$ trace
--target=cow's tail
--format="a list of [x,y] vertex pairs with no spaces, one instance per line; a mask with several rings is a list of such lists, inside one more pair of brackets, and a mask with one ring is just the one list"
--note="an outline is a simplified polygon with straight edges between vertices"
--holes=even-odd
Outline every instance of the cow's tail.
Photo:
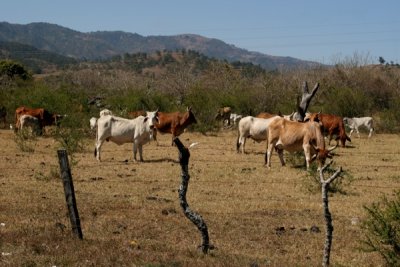
[[96,120],[96,139],[94,152],[94,156],[97,157],[97,148],[98,134],[98,125]]

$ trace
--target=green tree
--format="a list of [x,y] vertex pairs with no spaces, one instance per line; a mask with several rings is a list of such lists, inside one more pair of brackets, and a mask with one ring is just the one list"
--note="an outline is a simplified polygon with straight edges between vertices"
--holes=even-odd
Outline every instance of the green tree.
[[24,80],[27,80],[31,78],[31,76],[24,66],[20,64],[10,60],[6,60],[4,61],[0,61],[0,76],[4,75],[12,79],[16,77],[18,77]]

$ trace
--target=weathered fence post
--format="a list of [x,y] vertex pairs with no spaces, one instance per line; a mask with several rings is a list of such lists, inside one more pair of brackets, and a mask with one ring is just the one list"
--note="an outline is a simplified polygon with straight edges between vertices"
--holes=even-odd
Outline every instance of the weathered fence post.
[[83,238],[78,211],[76,203],[74,188],[70,169],[69,164],[67,152],[64,148],[57,151],[58,155],[60,168],[61,176],[63,183],[64,191],[67,204],[68,211],[72,227],[73,233],[77,235],[80,239],[84,239]]
[[325,180],[324,178],[323,171],[334,161],[331,161],[320,170],[320,182],[322,186],[322,198],[323,204],[324,214],[326,225],[325,243],[324,248],[323,260],[323,264],[322,264],[324,267],[329,266],[330,262],[330,254],[332,242],[333,232],[332,218],[331,214],[329,210],[328,195],[329,186],[331,182],[335,180],[342,171],[341,166],[329,179]]
[[190,154],[188,148],[185,147],[178,138],[175,138],[174,141],[179,151],[179,159],[181,167],[182,173],[181,175],[182,179],[181,184],[179,190],[179,194],[180,204],[186,217],[193,223],[195,224],[201,233],[202,237],[202,243],[201,247],[204,254],[208,254],[208,250],[212,248],[209,243],[208,229],[206,224],[200,215],[194,212],[190,209],[186,199],[186,194],[188,187],[189,180],[190,178],[188,170],[188,166]]

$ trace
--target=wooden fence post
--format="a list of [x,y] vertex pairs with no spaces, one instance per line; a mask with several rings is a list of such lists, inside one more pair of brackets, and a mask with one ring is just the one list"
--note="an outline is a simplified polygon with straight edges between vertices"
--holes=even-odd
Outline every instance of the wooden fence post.
[[67,152],[64,148],[57,151],[58,155],[60,168],[61,176],[63,183],[64,191],[67,204],[68,211],[72,227],[73,233],[77,235],[79,239],[83,239],[83,236],[80,223],[79,215],[76,203],[74,188],[70,169],[69,164]]
[[206,224],[200,215],[194,212],[190,209],[186,199],[186,194],[188,187],[189,180],[190,178],[188,170],[188,166],[190,154],[188,148],[185,147],[178,138],[175,138],[174,141],[179,151],[179,159],[181,167],[182,173],[181,175],[182,179],[181,184],[179,190],[179,194],[180,204],[186,217],[193,223],[195,224],[201,233],[202,237],[202,243],[201,247],[204,254],[207,254],[210,249],[213,249],[213,246],[210,246],[209,241],[208,229]]

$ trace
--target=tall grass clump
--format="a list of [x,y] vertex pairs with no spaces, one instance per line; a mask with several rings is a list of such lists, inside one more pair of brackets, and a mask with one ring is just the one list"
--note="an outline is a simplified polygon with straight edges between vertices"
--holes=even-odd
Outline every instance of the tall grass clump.
[[378,202],[374,203],[369,206],[364,206],[367,213],[367,217],[362,226],[365,236],[364,240],[362,240],[363,248],[365,251],[378,252],[384,259],[389,266],[400,266],[400,191],[396,191],[394,200],[390,200],[385,196]]
[[35,133],[26,128],[24,128],[15,133],[14,137],[14,141],[19,149],[24,152],[34,153],[36,144],[37,140],[37,137]]

